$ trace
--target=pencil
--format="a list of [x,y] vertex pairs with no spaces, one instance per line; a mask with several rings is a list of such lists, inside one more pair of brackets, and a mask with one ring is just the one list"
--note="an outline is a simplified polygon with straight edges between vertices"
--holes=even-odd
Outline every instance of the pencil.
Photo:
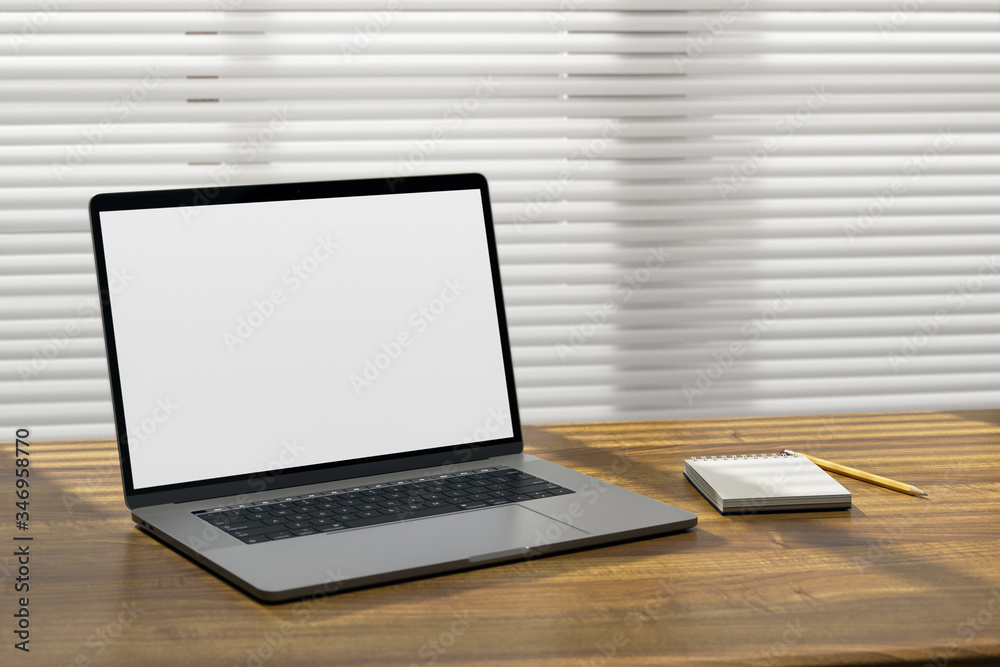
[[927,494],[914,486],[852,468],[814,457],[810,455],[787,449],[783,449],[782,453],[796,454],[807,458],[825,470],[854,478],[907,494],[919,496],[926,496]]

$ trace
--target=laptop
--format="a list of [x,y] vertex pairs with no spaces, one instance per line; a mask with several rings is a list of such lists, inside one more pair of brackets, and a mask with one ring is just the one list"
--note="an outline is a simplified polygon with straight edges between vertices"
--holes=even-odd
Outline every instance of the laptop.
[[276,602],[681,531],[697,524],[694,514],[524,453],[487,181],[478,173],[408,178],[318,182],[99,194],[90,203],[92,234],[125,499],[137,527],[262,601]]

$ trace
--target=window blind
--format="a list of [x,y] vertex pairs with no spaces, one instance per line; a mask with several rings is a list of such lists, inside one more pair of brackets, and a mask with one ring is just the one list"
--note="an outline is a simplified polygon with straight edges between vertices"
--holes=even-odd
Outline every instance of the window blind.
[[[36,439],[112,437],[113,431],[86,211],[88,197],[100,191],[477,171],[490,179],[522,415],[526,423],[996,407],[1000,392],[1000,16],[993,0],[500,0],[483,12],[456,0],[375,0],[346,3],[233,0],[4,0],[0,31],[0,429],[30,426]],[[129,276],[119,276],[113,288],[128,289]]]

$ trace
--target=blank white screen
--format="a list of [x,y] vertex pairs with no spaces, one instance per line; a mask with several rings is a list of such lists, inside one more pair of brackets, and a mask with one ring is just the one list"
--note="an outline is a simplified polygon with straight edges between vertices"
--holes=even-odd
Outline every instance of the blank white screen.
[[111,294],[111,310],[135,489],[439,447],[479,439],[513,435],[480,193],[477,189],[456,191],[105,212],[100,216],[107,269],[123,278]]

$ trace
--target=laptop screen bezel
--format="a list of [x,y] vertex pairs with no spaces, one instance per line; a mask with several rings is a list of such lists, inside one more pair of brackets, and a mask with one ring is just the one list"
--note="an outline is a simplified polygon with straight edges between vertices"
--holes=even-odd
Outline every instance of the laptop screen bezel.
[[[116,432],[126,505],[131,509],[161,504],[185,502],[279,490],[287,488],[460,463],[523,452],[523,444],[495,236],[487,182],[482,174],[456,174],[450,175],[288,183],[109,193],[99,194],[91,199],[89,209],[100,304]],[[245,474],[138,489],[134,486],[111,307],[109,275],[105,260],[101,216],[102,212],[295,200],[449,191],[477,189],[480,193],[496,305],[512,433],[510,437],[451,445],[428,449],[277,470],[263,470]]]

